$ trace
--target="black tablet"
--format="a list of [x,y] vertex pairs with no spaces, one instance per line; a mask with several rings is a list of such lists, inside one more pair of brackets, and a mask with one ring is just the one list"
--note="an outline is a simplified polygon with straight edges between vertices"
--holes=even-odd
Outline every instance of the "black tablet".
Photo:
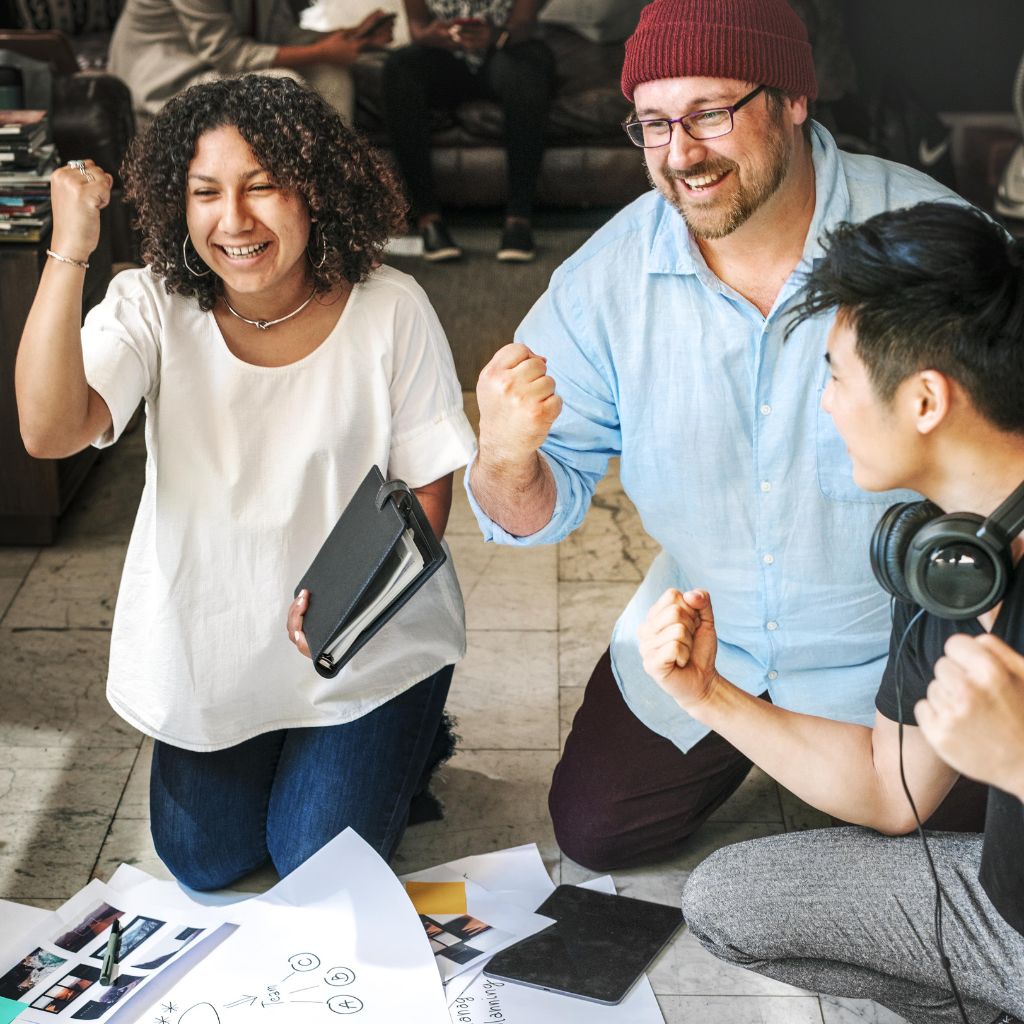
[[487,976],[607,1004],[618,1004],[683,922],[680,908],[563,884],[535,912],[554,919],[555,924],[497,953],[483,970]]

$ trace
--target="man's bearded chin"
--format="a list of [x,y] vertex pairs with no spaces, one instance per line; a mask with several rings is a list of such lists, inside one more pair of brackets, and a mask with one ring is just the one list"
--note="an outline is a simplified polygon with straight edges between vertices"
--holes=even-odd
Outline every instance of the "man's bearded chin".
[[792,142],[781,132],[771,139],[767,165],[762,170],[751,172],[750,184],[744,184],[739,177],[739,166],[731,161],[707,161],[686,170],[685,175],[690,177],[732,170],[739,185],[726,196],[703,203],[696,197],[688,203],[672,186],[672,182],[684,178],[683,172],[667,169],[664,173],[664,182],[655,181],[645,162],[645,172],[652,187],[657,189],[683,218],[692,235],[698,239],[713,240],[725,237],[733,232],[743,224],[778,191],[787,175],[792,155]]

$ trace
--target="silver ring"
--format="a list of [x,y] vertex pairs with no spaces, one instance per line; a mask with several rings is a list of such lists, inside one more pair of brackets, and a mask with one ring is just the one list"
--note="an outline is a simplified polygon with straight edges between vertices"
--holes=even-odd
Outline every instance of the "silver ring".
[[86,181],[94,181],[95,179],[91,172],[87,169],[83,160],[69,160],[66,165],[71,168],[77,169]]

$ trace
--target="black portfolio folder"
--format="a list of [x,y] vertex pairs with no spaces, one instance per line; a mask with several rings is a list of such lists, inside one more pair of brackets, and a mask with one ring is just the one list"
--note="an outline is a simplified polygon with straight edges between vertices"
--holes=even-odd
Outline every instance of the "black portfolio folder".
[[309,598],[303,626],[315,669],[322,676],[332,678],[405,603],[444,562],[446,556],[413,492],[400,480],[386,482],[378,467],[373,465],[294,591],[309,590]]

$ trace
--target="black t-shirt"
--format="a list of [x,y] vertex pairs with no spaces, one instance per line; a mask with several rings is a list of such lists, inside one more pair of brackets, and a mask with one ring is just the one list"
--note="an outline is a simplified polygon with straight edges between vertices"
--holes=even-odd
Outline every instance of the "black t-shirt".
[[[1024,807],[1020,799],[990,786],[988,799],[980,875],[982,887],[1000,914],[1015,930],[1024,935]],[[942,655],[946,640],[956,632],[976,636],[985,633],[977,618],[956,622],[941,619],[926,613],[912,626],[903,646],[899,671],[902,687],[903,722],[915,726],[914,704],[925,695],[933,676],[933,666]],[[889,720],[898,721],[896,652],[908,624],[919,608],[911,603],[897,602],[890,644],[890,655],[876,699],[876,708]],[[1024,654],[1024,564],[1023,560],[1018,566],[991,632]]]

